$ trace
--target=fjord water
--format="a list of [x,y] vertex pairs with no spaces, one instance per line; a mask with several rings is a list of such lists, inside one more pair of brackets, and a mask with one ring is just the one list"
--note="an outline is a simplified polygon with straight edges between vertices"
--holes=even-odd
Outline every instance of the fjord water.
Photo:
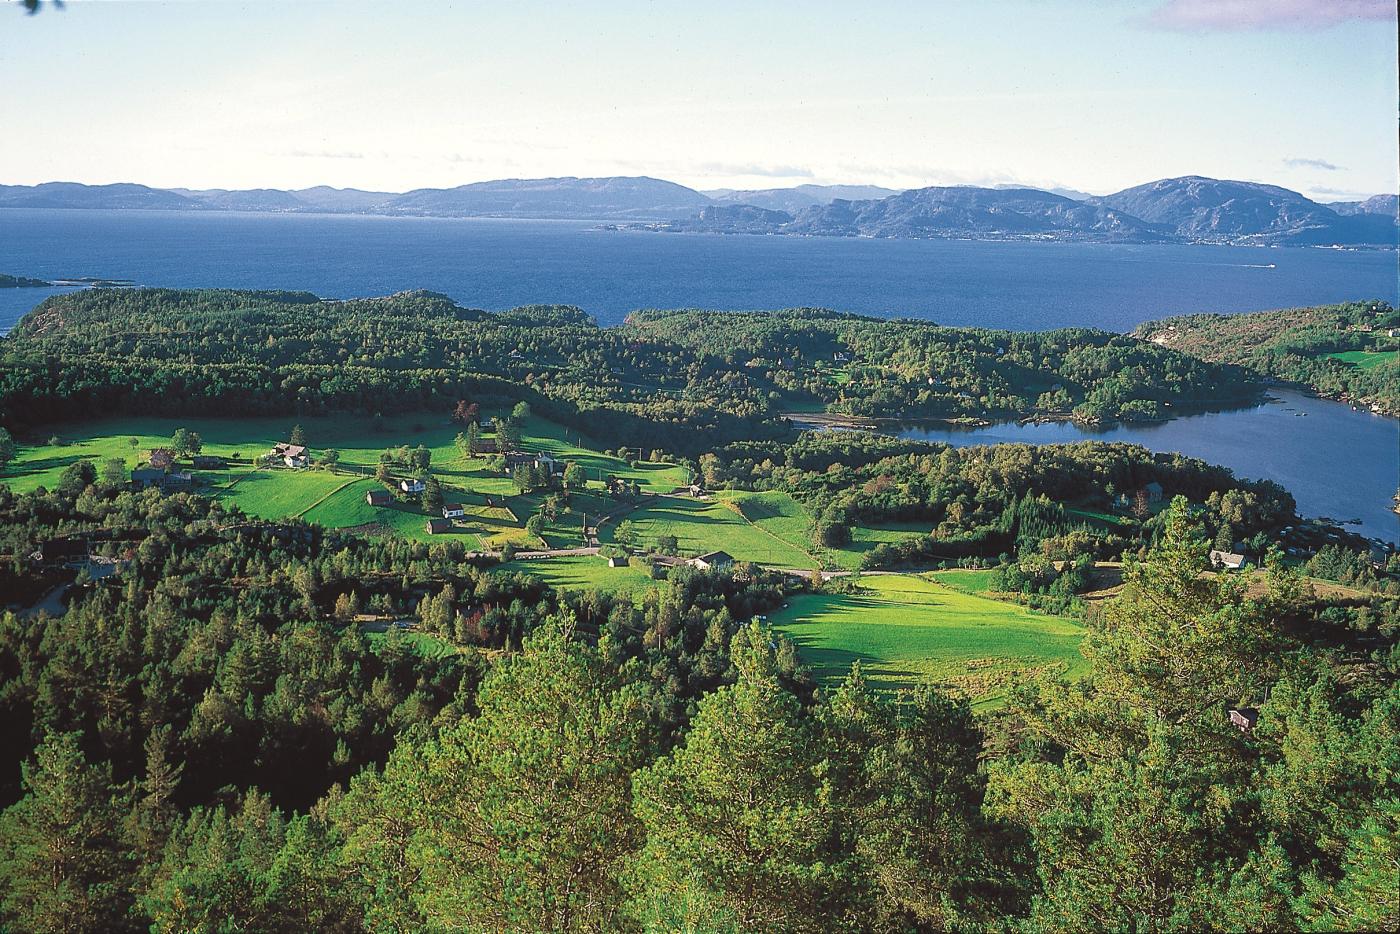
[[[951,324],[1035,330],[1081,325],[1125,332],[1146,319],[1200,311],[1235,312],[1367,298],[1397,301],[1396,253],[1164,245],[1144,246],[689,235],[596,230],[591,222],[125,211],[2,210],[0,272],[37,278],[104,277],[153,286],[304,289],[329,298],[381,295],[417,287],[442,292],[464,305],[496,310],[532,303],[574,303],[611,326],[637,308],[768,309],[808,305],[881,316],[906,316]],[[1385,507],[1399,482],[1397,421],[1355,413],[1341,404],[1288,397],[1306,418],[1272,407],[1176,420],[1162,425],[1121,427],[1092,437],[1136,442],[1230,466],[1241,476],[1274,479],[1293,492],[1304,514],[1363,520],[1357,531],[1400,542],[1396,518]],[[1072,425],[1006,426],[938,438],[955,443],[1075,440],[1083,433]],[[0,289],[0,334],[50,293],[52,289]]]
[[[769,309],[808,305],[881,316],[907,316],[951,324],[1039,330],[1076,325],[1124,331],[1154,317],[1200,311],[1232,312],[1367,298],[1397,300],[1395,253],[1189,246],[889,240],[664,234],[596,230],[591,222],[174,212],[0,210],[1,273],[42,278],[96,276],[155,286],[302,289],[330,298],[382,295],[415,287],[440,291],[467,306],[497,310],[532,303],[577,304],[609,326],[637,308]],[[0,290],[0,333],[45,296],[48,290]]]
[[1198,415],[1160,423],[1123,424],[1096,431],[1069,423],[1002,423],[983,428],[961,429],[943,426],[909,426],[899,431],[900,436],[964,446],[1004,443],[1046,444],[1090,440],[1136,443],[1154,451],[1180,453],[1234,469],[1236,476],[1277,481],[1294,495],[1301,515],[1334,519],[1366,537],[1400,543],[1400,517],[1390,510],[1390,499],[1400,481],[1400,422],[1290,390],[1270,390],[1270,401],[1258,407]]

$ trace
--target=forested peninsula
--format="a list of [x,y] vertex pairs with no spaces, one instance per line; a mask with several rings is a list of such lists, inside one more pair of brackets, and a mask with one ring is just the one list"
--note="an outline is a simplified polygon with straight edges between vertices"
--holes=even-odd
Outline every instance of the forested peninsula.
[[1133,331],[1135,336],[1213,362],[1238,365],[1267,378],[1305,387],[1324,397],[1340,400],[1393,416],[1400,416],[1400,313],[1384,301],[1375,300],[1235,315],[1204,314],[1175,317],[1143,324]]
[[324,301],[309,293],[143,290],[87,290],[48,299],[21,321],[0,347],[0,422],[20,424],[87,417],[110,411],[176,415],[232,405],[251,414],[286,414],[345,410],[386,413],[428,408],[507,384],[523,384],[532,402],[569,421],[584,412],[619,443],[660,446],[695,454],[712,441],[766,437],[784,430],[777,416],[795,407],[865,416],[937,418],[1073,418],[1091,422],[1157,418],[1252,400],[1260,390],[1250,373],[1121,335],[1087,329],[1029,332],[944,327],[920,321],[888,321],[817,309],[742,314],[704,311],[635,313],[623,327],[603,329],[577,307],[533,306],[497,314],[460,307],[441,294],[414,292],[375,299]]

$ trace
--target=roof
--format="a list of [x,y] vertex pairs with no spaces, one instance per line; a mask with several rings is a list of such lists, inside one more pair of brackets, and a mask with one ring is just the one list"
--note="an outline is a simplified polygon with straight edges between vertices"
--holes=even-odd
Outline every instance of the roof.
[[371,490],[367,492],[367,498],[369,502],[377,504],[391,502],[392,498],[388,492],[384,490]]
[[714,551],[697,556],[697,557],[691,560],[698,562],[704,562],[710,564],[715,564],[732,563],[734,559],[731,555],[723,551]]
[[1242,566],[1246,559],[1244,555],[1236,553],[1217,550],[1211,550],[1209,556],[1211,563],[1229,568],[1237,568]]
[[429,518],[426,523],[426,527],[427,531],[434,534],[446,531],[453,528],[453,524],[447,518]]
[[274,450],[277,454],[289,457],[298,457],[305,456],[307,450],[305,446],[282,443],[280,443],[275,446]]

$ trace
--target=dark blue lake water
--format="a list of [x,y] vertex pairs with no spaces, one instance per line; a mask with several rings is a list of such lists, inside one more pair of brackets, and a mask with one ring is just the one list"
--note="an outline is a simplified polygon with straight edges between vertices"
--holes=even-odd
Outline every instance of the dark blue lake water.
[[[0,210],[0,272],[43,278],[94,276],[160,286],[306,289],[328,298],[380,295],[417,287],[443,292],[465,305],[495,310],[544,301],[578,305],[609,326],[637,308],[763,309],[815,305],[880,316],[910,316],[944,323],[1032,330],[1081,325],[1124,331],[1150,318],[1200,311],[1234,312],[1366,298],[1399,301],[1395,253],[1302,249],[919,241],[688,235],[595,231],[591,222],[209,213]],[[1232,467],[1242,476],[1272,478],[1291,489],[1304,514],[1363,520],[1359,532],[1400,542],[1396,517],[1385,508],[1400,481],[1398,422],[1358,413],[1340,404],[1289,396],[1286,405],[1182,419],[1161,425],[1121,427],[1092,437],[1137,442],[1158,450],[1175,450]],[[1066,425],[1006,426],[939,438],[956,443],[1076,440],[1081,430]],[[0,334],[54,289],[0,290]]]
[[1119,425],[1103,430],[1091,430],[1067,423],[1018,424],[1008,423],[973,429],[907,427],[899,435],[963,446],[1014,442],[1039,444],[1094,440],[1134,443],[1160,452],[1178,452],[1233,469],[1238,477],[1273,479],[1294,494],[1301,515],[1324,516],[1347,523],[1347,528],[1369,537],[1400,543],[1400,517],[1389,510],[1390,500],[1400,482],[1400,421],[1354,410],[1349,406],[1284,390],[1271,390],[1272,401],[1255,408],[1199,415],[1153,424]]

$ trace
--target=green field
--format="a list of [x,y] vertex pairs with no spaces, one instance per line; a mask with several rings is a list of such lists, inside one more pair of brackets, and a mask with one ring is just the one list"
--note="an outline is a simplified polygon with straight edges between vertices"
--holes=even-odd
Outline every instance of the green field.
[[523,572],[539,578],[553,587],[563,590],[601,590],[609,592],[638,594],[661,585],[661,581],[652,579],[648,571],[634,567],[612,568],[599,556],[562,556],[547,559],[517,560],[501,566],[501,570]]
[[[425,515],[411,504],[370,508],[363,496],[378,484],[368,475],[377,466],[382,450],[403,445],[428,447],[432,456],[431,470],[443,484],[447,498],[475,503],[465,524],[448,535],[465,536],[471,548],[496,548],[509,541],[520,547],[539,547],[544,543],[526,536],[522,523],[538,505],[539,497],[519,497],[509,477],[489,470],[485,458],[461,459],[454,442],[460,427],[437,415],[419,414],[385,418],[346,416],[290,418],[123,418],[64,425],[36,432],[41,438],[56,434],[59,444],[21,444],[17,458],[0,473],[0,481],[20,492],[56,484],[64,468],[85,457],[99,465],[108,458],[121,458],[128,469],[138,466],[152,448],[166,445],[177,428],[186,427],[201,434],[204,453],[231,459],[228,470],[195,472],[200,490],[262,518],[302,517],[330,528],[364,527],[420,540],[440,540],[446,536],[428,536],[424,529]],[[531,416],[523,433],[523,446],[529,451],[548,451],[584,466],[595,483],[610,474],[633,480],[652,492],[668,492],[688,480],[685,468],[672,464],[631,463],[581,446],[586,440],[556,424]],[[332,448],[341,455],[339,471],[269,469],[253,470],[252,460],[289,436],[292,425],[301,423],[313,455]],[[577,510],[545,530],[548,544],[578,544],[582,514],[596,515],[616,507],[601,498],[579,495]],[[516,521],[504,510],[486,508],[484,495],[513,508]]]
[[410,649],[424,658],[443,658],[459,653],[458,648],[435,635],[418,631],[386,628],[381,624],[369,624],[361,629],[369,643],[378,651],[388,644],[398,644]]
[[[817,563],[811,555],[788,541],[748,521],[735,510],[723,502],[674,497],[646,503],[627,516],[635,526],[643,546],[654,545],[662,535],[675,535],[681,554],[694,554],[722,550],[738,559],[775,567],[804,569],[815,568]],[[600,541],[612,542],[615,525],[601,530]]]
[[909,538],[929,534],[931,529],[928,523],[891,523],[878,526],[852,526],[850,544],[840,549],[819,548],[811,541],[811,519],[805,508],[788,494],[780,492],[721,491],[716,497],[736,504],[744,517],[761,530],[789,544],[794,549],[813,556],[807,564],[792,567],[810,567],[813,559],[819,559],[824,568],[852,570],[859,568],[864,554],[882,543],[894,544]]
[[871,684],[886,688],[901,688],[929,680],[964,691],[980,705],[999,704],[1014,673],[1053,667],[1075,673],[1084,663],[1077,650],[1084,630],[1070,619],[1034,613],[1022,607],[955,590],[925,576],[907,575],[863,576],[860,593],[795,596],[787,609],[777,611],[768,622],[796,642],[802,658],[824,681],[844,677],[858,658]]
[[1365,371],[1379,366],[1400,356],[1400,350],[1374,351],[1358,350],[1332,353],[1328,355]]

